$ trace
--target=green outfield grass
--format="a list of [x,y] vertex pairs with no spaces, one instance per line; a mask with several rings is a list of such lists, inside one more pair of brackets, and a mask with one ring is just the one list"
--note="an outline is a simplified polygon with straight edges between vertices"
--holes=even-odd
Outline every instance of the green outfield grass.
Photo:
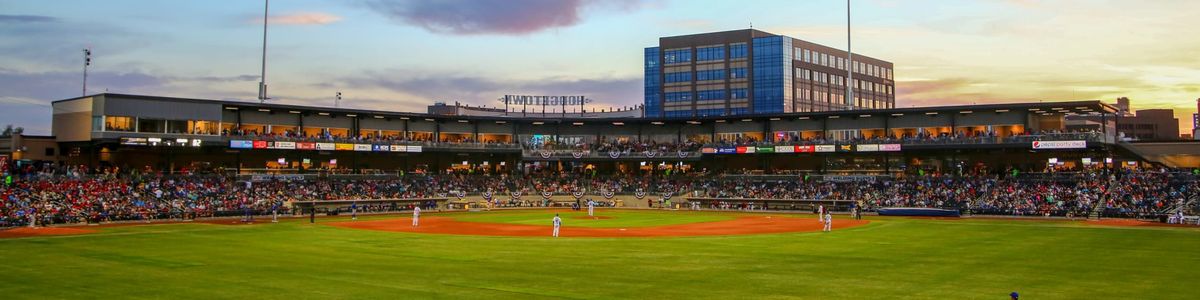
[[601,218],[588,219],[586,209],[579,211],[496,211],[465,214],[454,214],[457,220],[469,222],[502,223],[533,225],[549,225],[554,215],[558,213],[563,220],[563,226],[574,227],[619,228],[658,226],[705,222],[712,222],[730,220],[734,219],[737,215],[728,213],[698,212],[680,212],[668,214],[658,211],[634,210],[617,210],[600,208],[595,210],[594,215]]
[[[531,238],[433,235],[357,230],[320,224],[349,219],[319,219],[315,226],[298,219],[275,224],[241,226],[188,224],[112,227],[92,235],[0,239],[0,294],[5,299],[126,299],[130,298],[341,299],[483,298],[500,299],[617,298],[684,299],[706,298],[887,299],[1007,299],[1008,292],[1019,291],[1025,299],[1196,299],[1200,293],[1195,284],[1200,274],[1200,229],[1095,227],[1069,222],[879,218],[866,226],[826,232],[738,236],[661,238]],[[617,217],[659,219],[636,224],[691,222],[713,214],[654,212],[626,212]],[[465,219],[519,222],[539,213],[523,212],[455,213]],[[359,219],[390,218],[376,215]]]

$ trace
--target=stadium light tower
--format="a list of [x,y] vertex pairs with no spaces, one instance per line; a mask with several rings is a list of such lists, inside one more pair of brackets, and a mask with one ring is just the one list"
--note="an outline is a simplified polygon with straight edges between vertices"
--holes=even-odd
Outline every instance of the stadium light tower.
[[84,55],[83,77],[82,92],[82,96],[86,96],[87,82],[87,74],[88,66],[90,66],[91,58],[91,53],[90,48],[84,48],[82,51]]
[[264,10],[263,29],[262,63],[261,75],[258,96],[260,103],[263,103],[270,98],[267,95],[267,87],[265,78],[266,70],[267,25],[268,21],[269,4],[269,0],[265,0]]
[[847,66],[846,64],[848,74],[846,83],[845,83],[847,91],[846,106],[848,111],[854,106],[851,104],[855,102],[853,88],[854,90],[853,72],[854,68],[853,57],[851,47],[851,0],[846,0],[847,8]]

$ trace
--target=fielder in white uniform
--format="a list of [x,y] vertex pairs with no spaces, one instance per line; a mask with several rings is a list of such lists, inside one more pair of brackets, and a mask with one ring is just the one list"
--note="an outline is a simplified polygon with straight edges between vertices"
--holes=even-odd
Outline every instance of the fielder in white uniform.
[[419,223],[420,212],[421,210],[419,206],[415,207],[414,206],[412,221],[412,227],[418,227]]
[[823,224],[824,222],[824,227],[823,231],[828,232],[830,232],[832,227],[832,218],[831,214],[827,213],[823,215],[825,216],[824,217]]
[[560,228],[561,224],[561,219],[557,213],[553,219],[552,218],[553,230],[553,234],[552,232],[553,237],[558,237],[559,235]]
[[595,202],[589,199],[587,204],[588,206],[588,216],[590,217],[594,215],[594,208]]
[[826,212],[825,213],[825,209],[823,205],[820,205],[818,209],[818,221],[819,221],[823,222],[824,216]]

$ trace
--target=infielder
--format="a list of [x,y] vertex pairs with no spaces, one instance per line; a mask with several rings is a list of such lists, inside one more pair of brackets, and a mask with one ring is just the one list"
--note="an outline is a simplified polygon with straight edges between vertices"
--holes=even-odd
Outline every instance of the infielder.
[[832,227],[832,218],[831,214],[827,213],[822,217],[824,217],[823,224],[824,222],[824,227],[823,231],[826,232],[830,232]]
[[553,227],[553,231],[552,236],[554,237],[558,237],[559,235],[560,228],[561,224],[561,219],[557,213],[554,218],[552,220]]
[[589,199],[587,203],[588,209],[588,216],[591,217],[594,215],[594,207],[595,203],[593,200]]
[[417,227],[419,226],[419,222],[420,212],[421,210],[419,206],[415,206],[413,211],[412,222],[412,227],[416,228]]
[[818,206],[818,221],[822,221],[823,223],[823,219],[826,212],[824,207],[823,204]]

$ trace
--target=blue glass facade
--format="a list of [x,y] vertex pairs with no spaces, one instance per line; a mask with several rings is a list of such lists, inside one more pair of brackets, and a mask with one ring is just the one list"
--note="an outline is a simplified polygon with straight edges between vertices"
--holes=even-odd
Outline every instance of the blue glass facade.
[[790,107],[792,76],[791,39],[783,36],[753,38],[752,78],[753,84],[753,94],[750,105],[753,113],[757,114],[764,113],[781,113]]
[[[853,65],[844,60],[845,53],[829,47],[814,45],[785,36],[749,29],[659,38],[660,47],[646,48],[646,101],[647,115],[654,117],[690,117],[712,115],[769,114],[850,109],[888,108],[894,105],[894,84],[891,77],[891,63],[857,55]],[[855,92],[858,101],[844,104],[846,71],[854,71],[857,82],[866,84]]]
[[649,117],[661,116],[662,112],[662,103],[660,98],[661,84],[659,77],[661,67],[659,47],[650,47],[644,49],[644,114]]

